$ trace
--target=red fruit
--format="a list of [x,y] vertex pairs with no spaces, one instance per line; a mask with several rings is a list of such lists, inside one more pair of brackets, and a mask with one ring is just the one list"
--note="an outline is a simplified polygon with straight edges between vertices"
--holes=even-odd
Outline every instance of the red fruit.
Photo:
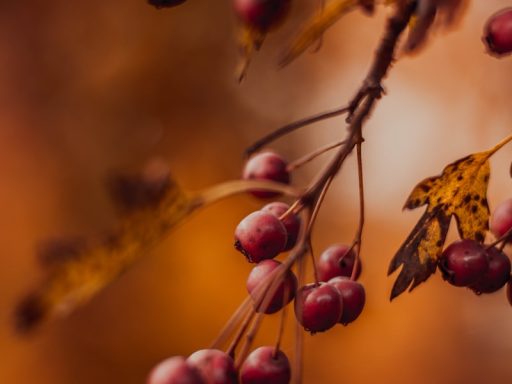
[[287,238],[286,229],[279,219],[270,213],[260,211],[256,211],[245,217],[238,225],[235,231],[235,247],[246,256],[249,262],[258,262],[265,259],[269,259],[273,258],[283,250],[286,244]]
[[[243,179],[250,180],[262,180],[273,181],[285,184],[289,184],[290,180],[290,176],[287,167],[286,161],[279,155],[273,152],[263,152],[258,154],[257,154],[250,158],[245,165],[243,173]],[[255,189],[250,192],[255,196],[261,198],[268,198],[278,196],[279,193]]]
[[[351,277],[355,262],[356,256],[355,252],[348,245],[340,244],[335,244],[326,249],[320,256],[317,265],[318,276],[320,280],[326,282],[337,276],[342,276]],[[356,274],[356,279],[359,275],[361,270],[359,262],[358,264]]]
[[339,276],[331,279],[328,283],[332,285],[338,289],[342,298],[343,304],[343,311],[339,323],[346,325],[357,319],[363,310],[365,303],[365,292],[364,288],[361,284],[346,277]]
[[477,282],[470,287],[476,294],[487,293],[491,293],[496,291],[503,287],[506,284],[510,277],[511,269],[511,264],[508,256],[494,246],[486,251],[487,259],[489,263],[489,268]]
[[[297,279],[291,270],[288,270],[285,275],[282,281],[277,288],[265,310],[258,309],[258,312],[263,312],[267,314],[271,314],[277,312],[286,304],[293,300],[297,286]],[[280,262],[273,260],[263,260],[253,268],[248,277],[246,285],[249,293],[254,300],[256,300],[264,286],[267,284],[268,278],[274,270],[280,266]],[[286,303],[284,302],[285,294],[287,299]],[[264,304],[267,298],[264,298],[262,304]],[[274,274],[274,280],[278,276]]]
[[512,227],[512,199],[508,199],[499,204],[494,211],[491,218],[490,223],[490,231],[494,234],[496,238],[500,238],[508,232]]
[[156,7],[156,8],[173,7],[181,4],[185,2],[187,0],[148,0],[148,3]]
[[271,346],[262,346],[251,352],[242,365],[240,369],[240,378],[241,384],[285,384],[289,383],[291,376],[291,371],[288,359],[284,353],[280,350],[275,353],[275,348]]
[[147,380],[147,384],[207,384],[202,378],[198,370],[187,363],[184,357],[178,356],[174,356],[163,361],[153,368]]
[[198,369],[206,384],[237,384],[237,375],[232,358],[222,351],[215,349],[204,349],[195,352],[188,357],[187,362],[189,365]]
[[313,333],[324,331],[334,326],[341,318],[343,307],[342,299],[340,293],[335,286],[324,283],[317,285],[313,283],[305,286],[301,287],[297,293],[295,303],[295,313],[298,320],[305,329]]
[[484,29],[484,35],[483,39],[490,54],[496,56],[501,56],[509,54],[512,52],[512,8],[506,8],[496,13],[490,17]]
[[439,266],[443,274],[443,278],[453,285],[458,286],[467,286],[476,283],[477,280],[481,278],[488,269],[489,265],[485,252],[485,248],[479,243],[473,240],[465,239],[464,240],[456,241],[449,245],[443,252],[439,260]]
[[[300,228],[301,222],[300,217],[294,213],[289,213],[282,221],[282,222],[287,232],[287,243],[284,250],[286,251],[291,249],[295,246],[298,236]],[[261,210],[266,212],[270,212],[278,218],[286,212],[287,212],[290,207],[288,204],[281,202],[273,202],[264,206]]]
[[290,0],[234,0],[234,10],[239,19],[245,24],[261,31],[266,31],[271,28],[276,26],[285,18],[290,6]]

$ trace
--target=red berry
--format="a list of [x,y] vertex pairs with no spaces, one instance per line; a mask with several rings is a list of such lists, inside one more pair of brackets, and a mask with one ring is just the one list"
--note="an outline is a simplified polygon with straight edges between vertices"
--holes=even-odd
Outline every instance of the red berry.
[[512,227],[512,199],[508,199],[499,204],[494,211],[491,218],[490,225],[490,231],[494,234],[496,238],[500,238],[508,232]]
[[[317,264],[317,268],[319,279],[326,282],[332,278],[338,276],[342,276],[351,277],[356,258],[356,254],[348,245],[340,244],[335,244],[326,249],[320,256]],[[360,263],[357,264],[356,279],[359,275],[361,270]]]
[[[300,228],[301,222],[300,217],[294,213],[289,213],[282,221],[282,222],[287,232],[287,243],[284,250],[286,251],[291,249],[295,246],[298,236]],[[283,214],[291,207],[287,204],[282,202],[273,202],[264,206],[261,210],[267,212],[269,212],[279,218]]]
[[239,19],[245,24],[261,31],[266,31],[271,28],[277,26],[285,17],[289,9],[290,4],[290,0],[234,0],[234,10]]
[[334,286],[339,290],[343,303],[343,311],[339,323],[346,325],[357,319],[363,310],[365,303],[365,292],[364,288],[361,284],[346,277],[339,276],[331,279],[328,283]]
[[188,357],[187,362],[190,365],[198,369],[206,384],[237,384],[237,374],[235,370],[233,361],[231,357],[222,351],[215,349],[204,349],[195,352]]
[[[257,154],[250,158],[245,165],[243,173],[243,179],[250,180],[252,179],[257,180],[262,180],[273,181],[285,184],[289,184],[290,180],[290,176],[287,167],[286,161],[279,155],[273,152],[263,152],[258,154]],[[255,196],[261,198],[268,198],[277,196],[280,194],[278,193],[255,189],[250,192]]]
[[510,305],[512,306],[512,276],[511,276],[507,284],[507,298]]
[[283,250],[286,244],[287,238],[286,229],[279,219],[270,213],[260,211],[256,211],[245,217],[238,225],[235,231],[235,247],[246,256],[249,262],[258,262],[265,259],[269,259],[273,258]]
[[148,3],[151,5],[155,6],[156,8],[173,7],[181,4],[185,2],[187,0],[148,0]]
[[187,363],[184,357],[180,356],[174,356],[163,361],[156,366],[151,372],[147,380],[147,384],[207,384],[202,378],[198,370]]
[[473,240],[465,239],[464,240],[456,241],[449,245],[443,252],[439,261],[439,266],[443,275],[443,278],[453,285],[458,286],[467,286],[473,284],[484,275],[488,269],[489,265],[485,252],[485,248],[479,243]]
[[[278,286],[269,303],[263,312],[269,314],[274,313],[278,311],[291,301],[293,300],[297,286],[297,279],[291,270],[288,270],[285,274],[283,280]],[[263,260],[253,268],[248,277],[246,285],[249,293],[254,301],[259,296],[262,288],[266,285],[265,281],[267,281],[272,272],[282,264],[280,262],[273,260]],[[287,299],[286,303],[284,302],[285,294]],[[263,305],[267,299],[263,299]],[[260,313],[263,310],[257,309]]]
[[488,269],[477,282],[470,287],[476,294],[487,293],[491,293],[496,291],[503,287],[506,284],[510,277],[511,269],[511,264],[508,256],[494,246],[486,251],[486,254],[489,265]]
[[342,299],[340,293],[335,286],[324,283],[317,285],[313,283],[305,286],[301,287],[297,293],[295,303],[295,311],[297,319],[304,328],[312,333],[324,331],[334,326],[341,318],[343,307]]
[[512,8],[506,8],[496,13],[490,17],[484,29],[484,43],[486,44],[488,51],[491,55],[500,56],[510,54],[512,51]]
[[275,347],[267,346],[262,346],[251,352],[242,365],[240,369],[240,376],[241,384],[285,384],[289,383],[291,376],[291,371],[288,359],[284,353],[279,349],[275,354]]

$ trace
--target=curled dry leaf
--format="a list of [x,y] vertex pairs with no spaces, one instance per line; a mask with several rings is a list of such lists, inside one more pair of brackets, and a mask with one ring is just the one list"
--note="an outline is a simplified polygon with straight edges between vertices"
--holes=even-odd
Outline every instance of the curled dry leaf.
[[186,194],[162,167],[151,164],[139,174],[129,175],[124,174],[109,183],[111,194],[122,215],[121,225],[100,236],[93,238],[60,238],[47,241],[38,249],[38,255],[47,272],[46,277],[41,284],[21,301],[15,310],[15,326],[19,332],[28,332],[48,318],[63,316],[89,300],[146,254],[149,249],[163,239],[170,230],[196,210],[226,197],[256,188],[282,193],[296,197],[300,194],[290,186],[274,182],[247,180],[236,180],[217,185],[194,194]]
[[360,1],[357,0],[331,0],[311,19],[307,22],[295,38],[283,55],[280,61],[280,66],[285,66],[289,64],[323,36],[324,32],[344,15],[356,7]]
[[239,30],[238,35],[239,55],[239,62],[235,72],[237,80],[241,82],[245,79],[250,62],[253,54],[261,48],[266,35],[265,33],[257,30],[246,25],[242,25]]
[[402,50],[406,53],[417,53],[426,43],[431,30],[441,28],[448,28],[454,25],[464,13],[468,3],[468,0],[418,0],[415,14],[410,24],[410,30],[406,40],[403,45]]
[[445,167],[441,175],[425,179],[414,188],[404,205],[404,209],[413,209],[427,204],[427,209],[393,258],[390,264],[388,274],[403,266],[394,284],[391,294],[392,299],[404,292],[408,287],[410,291],[424,281],[435,271],[438,258],[441,254],[452,215],[455,217],[460,237],[466,239],[474,239],[483,243],[488,228],[489,210],[486,196],[490,172],[489,159],[492,155],[512,138],[509,137],[491,150],[471,155],[458,160]]

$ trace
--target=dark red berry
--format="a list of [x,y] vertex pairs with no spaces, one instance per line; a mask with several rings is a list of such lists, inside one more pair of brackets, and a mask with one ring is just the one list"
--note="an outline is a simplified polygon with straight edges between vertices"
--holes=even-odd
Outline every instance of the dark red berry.
[[343,303],[343,311],[339,323],[346,325],[357,319],[363,310],[365,303],[365,292],[364,287],[360,283],[343,276],[339,276],[331,279],[328,283],[334,286],[339,290]]
[[273,27],[275,27],[285,18],[290,6],[290,0],[234,0],[234,9],[237,16],[243,23],[260,31],[266,31]]
[[[250,158],[245,165],[243,173],[243,179],[250,180],[250,179],[259,180],[264,180],[277,182],[285,184],[289,184],[290,180],[290,176],[287,167],[286,161],[279,155],[273,152],[268,151],[257,154]],[[261,198],[268,198],[277,196],[280,194],[278,193],[255,189],[250,192],[255,196]]]
[[[356,258],[356,254],[350,246],[342,244],[335,244],[326,249],[320,256],[317,265],[318,276],[321,281],[328,282],[332,277],[341,276],[351,277]],[[359,262],[357,265],[356,278],[359,276],[361,270]]]
[[489,263],[489,268],[476,283],[469,287],[477,294],[486,293],[491,293],[496,291],[503,287],[506,284],[510,277],[511,269],[511,264],[507,255],[495,247],[492,247],[485,252]]
[[284,353],[279,349],[276,354],[275,347],[269,346],[262,346],[251,352],[242,365],[240,369],[240,378],[241,384],[285,384],[289,383],[291,376],[291,371],[288,359]]
[[235,247],[246,256],[249,262],[258,262],[265,259],[269,259],[273,258],[283,250],[286,244],[287,238],[286,229],[279,219],[269,212],[256,211],[245,217],[238,225],[235,231]]
[[443,252],[439,260],[439,265],[444,279],[454,286],[467,286],[476,283],[477,280],[481,278],[488,269],[489,265],[485,252],[485,248],[479,243],[473,240],[465,239],[464,240],[456,241],[449,245]]
[[507,284],[507,298],[510,305],[512,306],[512,276],[511,276]]
[[[286,251],[291,249],[295,246],[298,236],[300,228],[301,221],[299,216],[294,213],[289,213],[282,221],[282,222],[287,232],[287,243],[284,250]],[[282,202],[273,202],[264,206],[261,210],[267,212],[269,212],[279,218],[283,214],[291,207],[287,204]]]
[[496,13],[490,17],[484,29],[484,35],[483,39],[490,54],[496,56],[501,56],[509,54],[512,52],[512,8],[506,8]]
[[153,368],[147,380],[147,384],[207,384],[203,379],[197,369],[187,363],[184,357],[178,356],[174,356],[163,361]]
[[156,7],[156,8],[173,7],[181,4],[185,2],[187,0],[148,0],[148,3]]
[[300,288],[297,293],[295,303],[295,311],[297,319],[304,328],[312,333],[324,331],[334,326],[341,318],[343,307],[342,299],[340,293],[335,286],[324,283],[317,284],[309,284]]
[[[264,310],[258,309],[259,312],[270,314],[274,313],[280,310],[283,306],[293,300],[297,286],[297,279],[291,270],[288,270],[285,274],[281,282],[277,288],[270,301]],[[282,265],[280,262],[273,260],[263,260],[253,268],[248,277],[246,285],[248,291],[253,299],[256,300],[261,293],[264,287],[269,281],[269,277],[275,269]],[[266,297],[261,303],[264,305],[267,300]],[[275,273],[272,278],[273,280],[278,277]],[[271,285],[269,289],[273,289]],[[284,301],[286,295],[286,303]]]
[[195,352],[188,357],[187,362],[190,365],[198,369],[206,384],[237,384],[237,374],[235,370],[233,361],[231,357],[222,351],[215,349],[204,349]]
[[[491,218],[490,223],[490,231],[494,234],[496,238],[500,238],[508,232],[512,227],[512,199],[508,199],[499,204],[494,211]],[[511,237],[512,240],[512,234]]]

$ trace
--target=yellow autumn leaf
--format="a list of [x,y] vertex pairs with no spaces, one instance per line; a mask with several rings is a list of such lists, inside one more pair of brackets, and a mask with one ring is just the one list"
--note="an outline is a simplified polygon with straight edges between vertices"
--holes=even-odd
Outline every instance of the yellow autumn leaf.
[[424,281],[435,271],[438,259],[443,249],[451,217],[455,217],[460,237],[466,239],[473,239],[483,243],[488,228],[489,210],[486,196],[490,173],[489,158],[504,145],[510,141],[512,137],[509,137],[490,150],[470,155],[456,161],[446,166],[441,175],[428,178],[419,183],[413,190],[406,201],[403,209],[413,209],[423,205],[427,205],[426,211],[393,258],[389,267],[388,274],[392,273],[402,265],[401,270],[392,289],[391,300],[407,289],[411,290]]
[[358,0],[330,0],[325,6],[321,8],[319,12],[309,20],[305,24],[289,47],[283,55],[279,65],[284,66],[289,64],[309,47],[321,38],[325,31],[329,28],[345,14],[347,13],[357,6],[359,2]]

